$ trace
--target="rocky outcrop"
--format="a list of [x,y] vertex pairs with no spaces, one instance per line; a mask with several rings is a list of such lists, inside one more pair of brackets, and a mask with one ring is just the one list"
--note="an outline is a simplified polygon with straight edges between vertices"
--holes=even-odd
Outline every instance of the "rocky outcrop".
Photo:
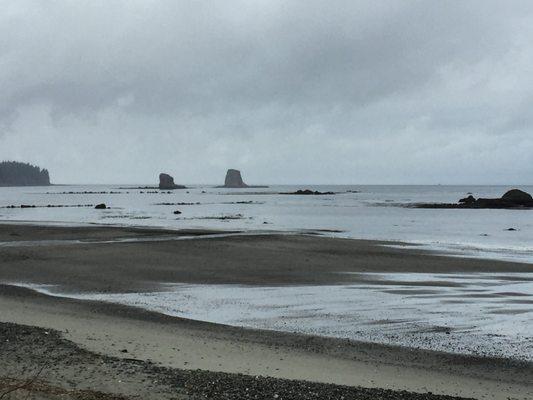
[[325,192],[313,191],[309,189],[304,189],[306,190],[298,190],[295,192],[290,192],[282,193],[280,194],[295,195],[333,195],[337,193],[333,192]]
[[185,189],[186,187],[182,185],[176,185],[174,182],[174,178],[168,174],[162,172],[159,176],[159,189],[164,190],[181,189]]
[[5,161],[0,163],[0,186],[46,186],[50,185],[50,180],[48,170],[26,163],[10,161]]
[[225,179],[224,187],[231,188],[245,188],[249,186],[244,183],[244,182],[242,178],[241,173],[239,170],[232,169],[228,169]]
[[460,199],[457,204],[451,203],[422,203],[411,205],[417,208],[442,208],[493,209],[533,209],[533,197],[528,193],[515,188],[507,192],[500,198],[480,198],[476,199],[473,195]]
[[235,169],[228,169],[226,174],[224,186],[218,186],[221,188],[265,188],[269,186],[255,186],[247,185],[243,180],[240,171]]
[[459,203],[468,204],[474,204],[476,200],[472,195],[469,195],[468,197],[460,199],[459,202]]
[[533,197],[529,193],[522,191],[518,189],[512,189],[507,192],[502,196],[501,200],[507,202],[515,204],[526,205],[531,205],[533,202]]

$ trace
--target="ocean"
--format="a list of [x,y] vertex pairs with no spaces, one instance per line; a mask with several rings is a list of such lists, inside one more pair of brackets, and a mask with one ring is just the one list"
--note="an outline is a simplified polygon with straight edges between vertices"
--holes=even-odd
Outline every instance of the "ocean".
[[[326,236],[390,241],[389,246],[412,246],[454,256],[488,258],[533,263],[533,210],[420,209],[405,207],[409,204],[423,202],[455,202],[470,192],[477,197],[499,197],[510,187],[496,186],[331,186],[319,185],[273,186],[266,188],[226,189],[203,185],[193,185],[189,189],[169,191],[137,188],[148,185],[67,185],[61,186],[0,188],[0,220],[17,222],[74,225],[98,224],[188,229],[242,230],[248,232],[288,232],[319,233]],[[28,287],[46,294],[130,305],[170,315],[231,325],[350,339],[459,353],[533,361],[531,297],[533,293],[533,273],[504,273],[432,274],[428,273],[360,274],[361,284],[341,285],[269,286],[165,284],[158,291],[142,293],[67,293],[61,286],[14,282],[4,283]],[[306,196],[281,194],[307,188],[336,194]],[[93,207],[104,202],[109,208],[101,211]],[[37,206],[26,208],[7,208],[21,204]],[[533,193],[533,187],[524,186],[523,190]]]
[[[256,231],[310,232],[319,231],[324,235],[336,237],[396,241],[449,255],[497,259],[532,263],[533,259],[533,210],[489,210],[425,209],[407,208],[406,204],[422,202],[454,202],[470,193],[477,197],[499,197],[511,187],[503,186],[410,186],[378,185],[287,185],[265,188],[225,189],[207,185],[191,185],[189,189],[168,191],[137,188],[151,185],[61,185],[45,187],[0,187],[0,220],[18,222],[32,222],[75,225],[96,224],[157,227],[173,229],[187,228]],[[323,192],[332,191],[335,195],[299,196],[280,194],[307,188]],[[105,210],[95,210],[93,205],[104,202],[109,208]],[[20,206],[21,204],[38,206],[34,208],[5,208],[11,205]],[[46,207],[49,205],[88,205],[85,207]],[[523,190],[533,193],[533,186],[519,186]],[[174,214],[178,209],[182,214]]]

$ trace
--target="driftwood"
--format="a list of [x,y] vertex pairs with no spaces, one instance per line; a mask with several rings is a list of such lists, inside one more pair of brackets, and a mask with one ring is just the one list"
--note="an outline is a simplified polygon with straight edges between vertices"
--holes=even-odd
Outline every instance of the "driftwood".
[[7,395],[16,391],[21,390],[27,389],[34,383],[35,383],[47,365],[45,363],[38,371],[33,377],[29,379],[25,382],[21,384],[15,385],[11,387],[5,391],[1,393],[0,394],[0,400],[4,399]]

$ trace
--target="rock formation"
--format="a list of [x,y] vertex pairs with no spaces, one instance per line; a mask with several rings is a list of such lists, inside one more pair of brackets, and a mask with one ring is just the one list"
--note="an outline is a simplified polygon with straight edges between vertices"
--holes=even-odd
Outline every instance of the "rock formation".
[[9,161],[0,162],[0,186],[46,186],[50,185],[50,180],[48,171],[27,163]]
[[515,209],[520,208],[533,209],[533,198],[530,194],[518,189],[512,189],[507,192],[500,198],[476,198],[470,194],[468,197],[460,199],[457,204],[449,203],[425,203],[411,205],[417,208],[461,208],[484,209]]
[[531,205],[533,202],[533,198],[530,194],[525,192],[518,189],[512,189],[507,192],[503,195],[501,199],[504,201],[516,204],[525,205]]
[[186,188],[185,186],[181,185],[176,185],[174,182],[174,178],[171,176],[165,173],[161,173],[159,176],[159,189],[164,190],[178,189],[182,189]]
[[232,169],[228,169],[225,179],[224,187],[229,188],[245,188],[249,186],[244,183],[244,182],[242,178],[241,173],[239,170]]
[[226,174],[224,186],[217,186],[223,188],[267,188],[268,186],[247,185],[243,180],[241,174],[239,170],[232,169],[228,169]]
[[459,203],[468,204],[474,204],[476,200],[472,195],[469,195],[468,197],[460,199],[459,202]]
[[333,192],[325,192],[313,191],[309,189],[304,189],[306,190],[297,190],[296,192],[292,192],[282,193],[280,194],[295,195],[333,195],[337,193]]

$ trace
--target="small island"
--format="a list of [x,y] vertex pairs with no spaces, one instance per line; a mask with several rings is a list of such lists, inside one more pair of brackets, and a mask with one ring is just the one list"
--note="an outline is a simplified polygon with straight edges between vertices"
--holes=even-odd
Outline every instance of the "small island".
[[165,173],[161,173],[159,176],[159,186],[158,186],[160,190],[186,189],[185,188],[187,187],[183,185],[178,185],[174,183],[174,178],[170,175]]
[[26,163],[11,161],[0,162],[0,186],[50,186],[50,181],[48,170]]
[[243,180],[240,171],[235,169],[228,169],[226,174],[224,186],[218,186],[221,188],[266,188],[269,186],[260,186],[254,185],[256,186],[247,185]]

